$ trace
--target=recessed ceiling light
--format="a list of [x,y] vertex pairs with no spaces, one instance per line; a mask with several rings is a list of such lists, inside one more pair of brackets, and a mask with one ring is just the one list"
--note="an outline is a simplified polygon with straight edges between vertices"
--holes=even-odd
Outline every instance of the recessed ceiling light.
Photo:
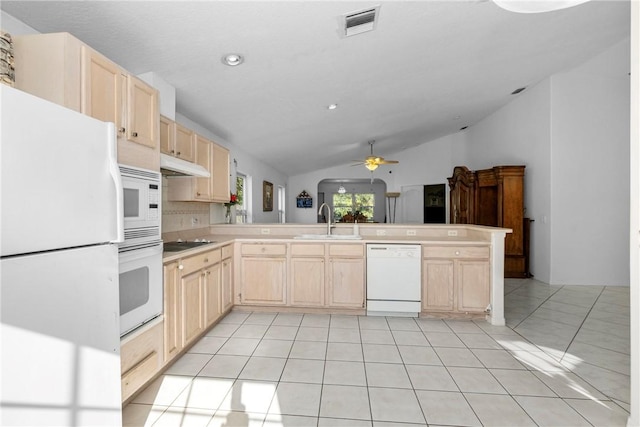
[[244,62],[244,58],[242,55],[238,54],[228,54],[222,57],[222,61],[225,65],[232,66],[237,66],[243,63]]
[[523,87],[519,88],[515,90],[510,94],[514,95],[520,93],[526,89],[526,87]]
[[338,105],[336,104],[331,104],[327,106],[328,111],[329,110],[333,110],[337,109]]

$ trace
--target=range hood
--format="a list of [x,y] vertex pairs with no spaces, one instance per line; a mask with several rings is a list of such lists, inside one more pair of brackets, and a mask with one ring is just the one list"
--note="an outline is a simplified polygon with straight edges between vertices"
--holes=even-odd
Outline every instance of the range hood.
[[161,153],[160,156],[160,166],[162,174],[170,177],[173,176],[183,176],[206,177],[210,177],[210,173],[205,168],[200,165]]

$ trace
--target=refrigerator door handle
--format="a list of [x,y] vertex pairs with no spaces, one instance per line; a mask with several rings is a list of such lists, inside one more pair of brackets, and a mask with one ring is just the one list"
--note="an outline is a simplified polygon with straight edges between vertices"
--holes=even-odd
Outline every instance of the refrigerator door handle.
[[117,160],[117,143],[115,127],[114,123],[107,123],[108,127],[108,136],[109,146],[108,150],[109,162],[109,172],[114,182],[116,198],[116,239],[111,243],[120,243],[124,242],[124,228],[123,185]]

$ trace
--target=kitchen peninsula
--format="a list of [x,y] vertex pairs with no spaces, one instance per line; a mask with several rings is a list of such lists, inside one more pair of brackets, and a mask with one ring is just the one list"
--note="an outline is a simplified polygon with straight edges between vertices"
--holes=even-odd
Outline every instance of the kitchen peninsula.
[[187,350],[230,310],[316,312],[361,315],[366,314],[366,244],[372,243],[420,245],[421,250],[422,280],[421,317],[483,318],[493,325],[504,325],[504,241],[509,229],[472,225],[360,224],[358,237],[353,236],[353,225],[337,224],[332,231],[332,237],[325,237],[326,225],[284,224],[225,224],[162,234],[164,241],[204,239],[211,242],[184,250],[164,253],[164,315],[124,338],[122,348],[123,400],[128,401],[144,386]]

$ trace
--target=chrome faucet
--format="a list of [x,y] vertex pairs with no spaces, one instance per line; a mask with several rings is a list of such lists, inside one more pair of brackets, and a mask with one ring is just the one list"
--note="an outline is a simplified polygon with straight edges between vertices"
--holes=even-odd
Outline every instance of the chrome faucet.
[[318,211],[318,215],[322,215],[322,211],[324,207],[326,207],[328,211],[327,222],[327,235],[331,235],[331,226],[332,228],[331,219],[331,209],[329,205],[325,202],[320,207]]

